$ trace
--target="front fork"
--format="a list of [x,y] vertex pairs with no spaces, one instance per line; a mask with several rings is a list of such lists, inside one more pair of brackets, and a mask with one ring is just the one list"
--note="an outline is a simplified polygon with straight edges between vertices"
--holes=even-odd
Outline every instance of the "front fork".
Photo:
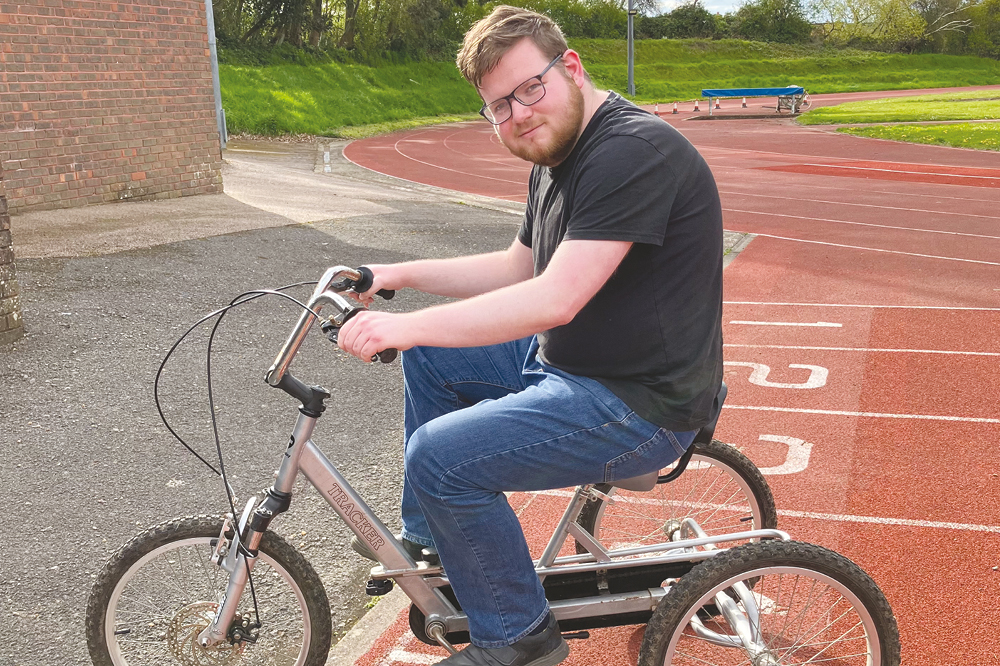
[[[238,526],[232,525],[231,517],[227,516],[222,527],[218,541],[211,557],[211,561],[230,573],[227,587],[219,601],[219,607],[210,625],[198,634],[198,642],[204,649],[228,641],[230,631],[251,572],[256,562],[260,542],[271,520],[277,515],[287,510],[290,503],[291,494],[278,491],[273,487],[266,491],[265,498],[255,509],[256,499],[252,498],[248,501],[241,516]],[[230,532],[234,533],[231,539],[226,535]],[[240,547],[245,534],[246,542]]]

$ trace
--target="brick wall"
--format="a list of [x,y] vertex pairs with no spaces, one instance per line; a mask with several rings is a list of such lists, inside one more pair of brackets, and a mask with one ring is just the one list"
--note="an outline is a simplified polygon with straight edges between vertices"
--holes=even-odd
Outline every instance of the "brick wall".
[[23,334],[19,295],[19,288],[16,276],[13,251],[11,240],[10,221],[4,187],[3,170],[0,165],[0,345],[8,344],[20,338]]
[[13,212],[125,200],[154,199],[222,191],[220,143],[216,123],[204,0],[127,0],[120,2],[94,2],[83,0],[29,0],[20,4],[0,0],[0,163],[6,172],[8,204]]

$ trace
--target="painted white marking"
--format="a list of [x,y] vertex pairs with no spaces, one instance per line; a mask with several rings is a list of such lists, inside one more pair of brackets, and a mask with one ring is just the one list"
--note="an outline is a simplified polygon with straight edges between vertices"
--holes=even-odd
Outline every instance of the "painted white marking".
[[473,176],[476,178],[490,180],[522,186],[525,185],[523,181],[505,179],[485,175],[473,174],[471,172],[459,169],[455,169],[424,161],[411,156],[404,153],[400,146],[406,143],[418,143],[411,137],[405,137],[395,142],[394,147],[395,151],[402,157],[407,159],[429,167],[460,174],[466,176]]
[[926,254],[905,252],[901,251],[833,243],[829,242],[783,237],[775,235],[765,234],[752,231],[738,231],[741,233],[752,233],[758,237],[765,237],[780,240],[813,244],[859,250],[894,254],[924,258],[954,261],[995,266],[1000,266],[1000,262],[994,262]]
[[844,416],[873,418],[884,418],[907,419],[960,422],[1000,424],[1000,419],[992,418],[965,417],[938,415],[900,414],[845,411],[764,406],[751,406],[724,404],[723,409],[730,409],[775,412],[800,413],[823,415]]
[[760,386],[767,387],[791,389],[810,389],[819,388],[825,385],[828,375],[828,369],[821,366],[797,364],[790,364],[788,368],[807,369],[811,371],[807,380],[802,383],[787,383],[773,382],[766,380],[770,372],[770,367],[764,364],[749,362],[727,362],[723,365],[732,366],[749,367],[753,369],[749,377],[750,383]]
[[[760,593],[754,593],[753,596],[758,608],[758,613],[762,615],[773,615],[786,616],[788,612],[787,607],[781,608],[776,601],[767,596]],[[746,606],[741,600],[737,605],[746,614]]]
[[[804,166],[843,169],[908,174],[941,176],[995,180],[1000,179],[999,175],[978,175],[964,174],[940,173],[929,171],[910,171],[898,169],[887,169],[872,167],[854,166],[835,164],[804,164]],[[936,166],[934,165],[914,165],[917,166]]]
[[919,520],[848,515],[786,510],[778,510],[776,514],[780,516],[844,522],[931,528],[936,529],[950,529],[967,531],[1000,533],[1000,526]]
[[807,468],[813,444],[797,438],[785,436],[764,434],[759,436],[759,440],[786,444],[788,448],[786,458],[783,464],[773,467],[759,468],[761,473],[765,475],[787,475],[802,472]]
[[786,322],[758,321],[731,320],[730,324],[750,325],[773,326],[815,327],[842,327],[843,325],[839,323],[825,322]]
[[[956,530],[965,531],[1000,533],[1000,526],[989,525],[879,517],[788,510],[778,509],[776,514],[783,517],[804,518],[837,522],[860,523]],[[676,501],[664,501],[660,499],[638,495],[630,495],[627,499],[619,497],[619,501],[647,505],[683,505],[698,509],[741,510],[739,506],[729,505],[724,506],[704,503],[684,503]],[[530,494],[536,495],[568,498],[573,496],[573,491],[561,490],[536,491]]]
[[[930,213],[936,215],[947,215],[960,216],[964,218],[975,217],[990,219],[1000,219],[1000,217],[959,212],[900,207],[843,201],[808,199],[797,197],[791,197],[769,194],[764,194],[734,191],[724,191],[720,190],[720,194],[731,196],[753,197],[814,203],[829,204],[837,206],[849,206],[862,207],[868,209],[879,209],[903,211],[919,213]],[[900,228],[891,226],[887,228]],[[943,233],[953,233],[951,232],[939,232]]]
[[941,310],[953,310],[958,311],[962,310],[975,311],[1000,312],[1000,308],[953,306],[893,305],[863,304],[839,304],[796,302],[764,302],[742,301],[724,301],[724,305],[752,305],[775,306],[812,307],[864,308],[881,309],[918,309]]
[[398,648],[392,650],[386,659],[383,663],[386,664],[426,665],[435,664],[441,661],[442,657],[438,655],[432,655],[409,652]]
[[[865,194],[899,196],[904,196],[911,199],[918,198],[933,198],[935,204],[948,200],[960,201],[966,204],[971,203],[985,203],[995,206],[995,200],[952,196],[939,192],[932,194],[925,194],[913,191],[908,186],[905,190],[891,189],[881,189],[875,185],[889,185],[893,183],[906,184],[899,181],[879,180],[866,180],[856,182],[857,187],[848,188],[840,186],[818,185],[808,182],[798,182],[796,186],[797,191],[808,190],[820,190],[836,192],[845,192],[855,196],[860,192]],[[734,187],[746,183],[748,175],[760,176],[762,172],[747,174],[752,170],[742,166],[736,167],[713,160],[708,160],[713,172],[720,172],[724,171],[737,172],[739,179],[738,183],[728,182],[725,186]],[[704,153],[705,149],[699,151]]]
[[758,215],[769,217],[782,217],[795,219],[870,227],[886,229],[920,232],[970,237],[993,240],[1000,240],[1000,236],[993,236],[977,234],[919,228],[901,227],[890,225],[883,225],[850,221],[811,217],[796,215],[723,208],[723,212],[728,212]]
[[979,356],[1000,356],[1000,352],[955,351],[951,350],[898,349],[866,348],[836,347],[806,346],[776,345],[757,345],[751,344],[725,343],[724,347],[746,348],[786,349],[799,350],[834,351],[850,351],[872,353],[912,353]]

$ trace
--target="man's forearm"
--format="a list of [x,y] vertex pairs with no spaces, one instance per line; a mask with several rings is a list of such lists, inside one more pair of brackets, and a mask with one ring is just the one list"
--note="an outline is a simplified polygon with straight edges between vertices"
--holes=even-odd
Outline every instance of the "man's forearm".
[[536,278],[498,289],[458,302],[440,305],[410,313],[402,316],[409,319],[415,344],[449,347],[462,347],[494,344],[528,336],[565,323],[572,317],[564,303],[560,303],[546,287],[544,278]]
[[527,276],[517,275],[517,269],[510,265],[508,252],[501,251],[492,253],[445,259],[420,260],[393,265],[391,269],[395,281],[403,285],[428,293],[447,297],[466,298],[498,289],[522,280]]

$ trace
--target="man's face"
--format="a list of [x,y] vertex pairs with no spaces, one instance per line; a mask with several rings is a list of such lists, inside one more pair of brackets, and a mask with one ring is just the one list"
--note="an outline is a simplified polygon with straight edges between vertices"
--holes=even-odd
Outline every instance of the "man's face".
[[[584,109],[583,95],[577,83],[565,74],[560,62],[544,74],[545,96],[533,105],[526,107],[515,100],[511,101],[512,117],[494,128],[503,144],[516,156],[539,165],[553,167],[561,163],[571,152],[580,133]],[[494,70],[484,76],[479,91],[484,101],[488,103],[508,95],[522,83],[542,72],[551,59],[545,56],[529,38],[520,41],[503,56]]]

